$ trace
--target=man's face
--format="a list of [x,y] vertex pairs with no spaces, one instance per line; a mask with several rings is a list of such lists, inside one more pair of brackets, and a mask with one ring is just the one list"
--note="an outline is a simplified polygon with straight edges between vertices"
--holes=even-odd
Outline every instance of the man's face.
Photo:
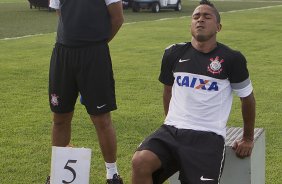
[[213,8],[207,5],[199,5],[194,11],[192,15],[191,30],[192,35],[197,41],[202,42],[206,41],[213,37],[215,37],[216,33],[220,31],[221,27],[221,24],[217,22],[216,16],[214,12]]

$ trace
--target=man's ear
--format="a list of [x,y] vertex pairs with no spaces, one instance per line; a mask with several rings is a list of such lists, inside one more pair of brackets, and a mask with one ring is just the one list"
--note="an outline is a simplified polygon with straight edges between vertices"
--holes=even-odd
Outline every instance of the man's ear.
[[220,32],[222,28],[222,25],[219,23],[217,26],[217,31],[215,32]]

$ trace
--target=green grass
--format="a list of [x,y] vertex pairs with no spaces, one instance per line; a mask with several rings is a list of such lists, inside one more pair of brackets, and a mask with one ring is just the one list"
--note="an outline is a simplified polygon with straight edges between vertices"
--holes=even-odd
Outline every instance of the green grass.
[[[38,184],[43,183],[50,169],[51,142],[50,138],[51,118],[48,102],[48,78],[49,60],[55,37],[54,31],[56,22],[50,30],[45,30],[47,34],[26,38],[10,40],[0,40],[0,89],[1,93],[0,102],[0,184]],[[125,15],[127,22],[137,21],[138,23],[124,25],[118,35],[110,44],[116,83],[118,110],[113,112],[113,120],[118,134],[118,164],[120,172],[126,183],[130,183],[130,161],[135,149],[144,138],[162,124],[163,120],[162,95],[162,86],[157,80],[160,69],[160,62],[164,48],[173,43],[190,40],[189,25],[190,17],[177,18],[175,12],[166,11],[156,15],[144,10],[136,15],[126,10]],[[240,51],[246,56],[257,102],[257,112],[256,127],[263,127],[266,131],[266,184],[281,184],[282,162],[282,129],[281,120],[282,104],[281,100],[282,88],[280,83],[282,67],[281,38],[282,27],[281,18],[282,6],[273,8],[222,14],[223,31],[218,34],[218,40]],[[91,183],[98,184],[104,183],[105,170],[94,129],[82,105],[77,104],[73,124],[72,143],[78,147],[90,147],[93,151],[91,169]],[[14,28],[0,27],[1,38],[20,36],[30,34],[43,33],[42,29],[48,21],[56,21],[56,16],[44,10],[31,9],[24,3],[4,3],[17,5],[19,12],[24,11],[19,15],[11,16],[10,21],[14,21]],[[250,8],[252,6],[266,6],[282,3],[216,2],[216,4],[226,11],[234,9]],[[239,99],[235,98],[228,126],[242,126]],[[27,26],[18,19],[29,14],[40,16],[41,25],[30,24],[33,30],[18,29],[22,26]],[[160,21],[148,21],[156,18],[173,17],[173,19]],[[0,10],[1,26],[3,21],[3,11]],[[191,15],[191,8],[184,15]],[[26,10],[20,9],[25,6]],[[18,0],[13,2],[23,2]]]
[[[0,0],[0,20],[1,24],[0,29],[0,39],[5,38],[28,35],[36,34],[41,33],[52,33],[56,31],[57,24],[57,20],[56,13],[53,11],[49,12],[48,9],[30,9],[29,6],[28,0]],[[143,10],[139,13],[133,13],[131,9],[124,10],[125,18],[126,23],[130,22],[134,22],[155,20],[163,18],[171,18],[191,15],[195,7],[198,3],[198,1],[183,0],[183,11],[178,12],[171,10],[163,10],[159,13],[156,14],[151,12],[150,10]],[[264,2],[242,1],[219,1],[215,2],[220,12],[224,12],[232,10],[237,10],[258,7],[270,6],[280,4],[282,4],[282,0],[273,2],[262,1]]]

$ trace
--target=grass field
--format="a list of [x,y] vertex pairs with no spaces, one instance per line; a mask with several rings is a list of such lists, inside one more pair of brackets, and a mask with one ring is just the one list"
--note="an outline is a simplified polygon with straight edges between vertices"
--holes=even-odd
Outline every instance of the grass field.
[[[30,10],[27,2],[22,0],[0,0],[0,89],[1,93],[0,100],[0,184],[38,184],[43,183],[50,169],[51,142],[50,138],[51,118],[48,102],[48,78],[49,60],[55,37],[56,19],[55,13],[36,9]],[[191,40],[189,29],[191,11],[198,3],[194,1],[186,1],[182,12],[164,11],[159,14],[155,14],[145,11],[133,14],[129,9],[125,11],[126,23],[117,36],[110,44],[116,83],[118,110],[113,112],[113,119],[118,137],[118,162],[120,173],[124,179],[126,184],[130,184],[130,161],[136,147],[144,138],[162,124],[164,118],[162,104],[162,86],[157,80],[160,68],[160,62],[164,48],[173,43]],[[243,53],[247,59],[257,104],[257,112],[256,127],[263,127],[266,131],[266,184],[282,184],[281,178],[282,168],[282,126],[281,122],[282,102],[282,86],[280,82],[282,78],[282,52],[281,38],[282,34],[282,1],[257,2],[251,1],[215,1],[222,14],[223,31],[218,34],[218,40]],[[82,105],[77,104],[73,125],[72,143],[78,147],[90,147],[93,151],[90,183],[99,184],[105,183],[105,170],[94,129]],[[228,126],[241,126],[242,124],[239,99],[235,98]],[[15,39],[4,39],[40,33],[44,34],[35,36]],[[273,7],[251,10],[244,10],[247,9],[272,6]],[[167,20],[153,21],[162,18],[172,18]],[[242,10],[230,12],[232,10]]]

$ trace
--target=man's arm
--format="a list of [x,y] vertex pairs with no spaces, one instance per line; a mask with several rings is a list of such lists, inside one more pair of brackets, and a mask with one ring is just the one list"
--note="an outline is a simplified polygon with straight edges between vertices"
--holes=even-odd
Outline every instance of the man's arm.
[[110,42],[114,37],[119,30],[122,25],[124,21],[123,12],[122,3],[123,2],[120,1],[112,3],[107,6],[108,7],[108,11],[110,15],[111,19],[111,34],[109,39],[108,42]]
[[242,98],[241,99],[241,105],[242,113],[244,124],[244,129],[243,136],[241,140],[236,142],[233,146],[233,148],[235,151],[237,156],[241,158],[243,158],[251,155],[252,150],[254,145],[254,134],[255,114],[255,108],[256,110],[255,99],[253,94],[252,92],[249,96]]
[[167,115],[169,107],[170,99],[171,101],[172,91],[172,86],[164,85],[163,97],[163,101],[164,111],[165,115]]

